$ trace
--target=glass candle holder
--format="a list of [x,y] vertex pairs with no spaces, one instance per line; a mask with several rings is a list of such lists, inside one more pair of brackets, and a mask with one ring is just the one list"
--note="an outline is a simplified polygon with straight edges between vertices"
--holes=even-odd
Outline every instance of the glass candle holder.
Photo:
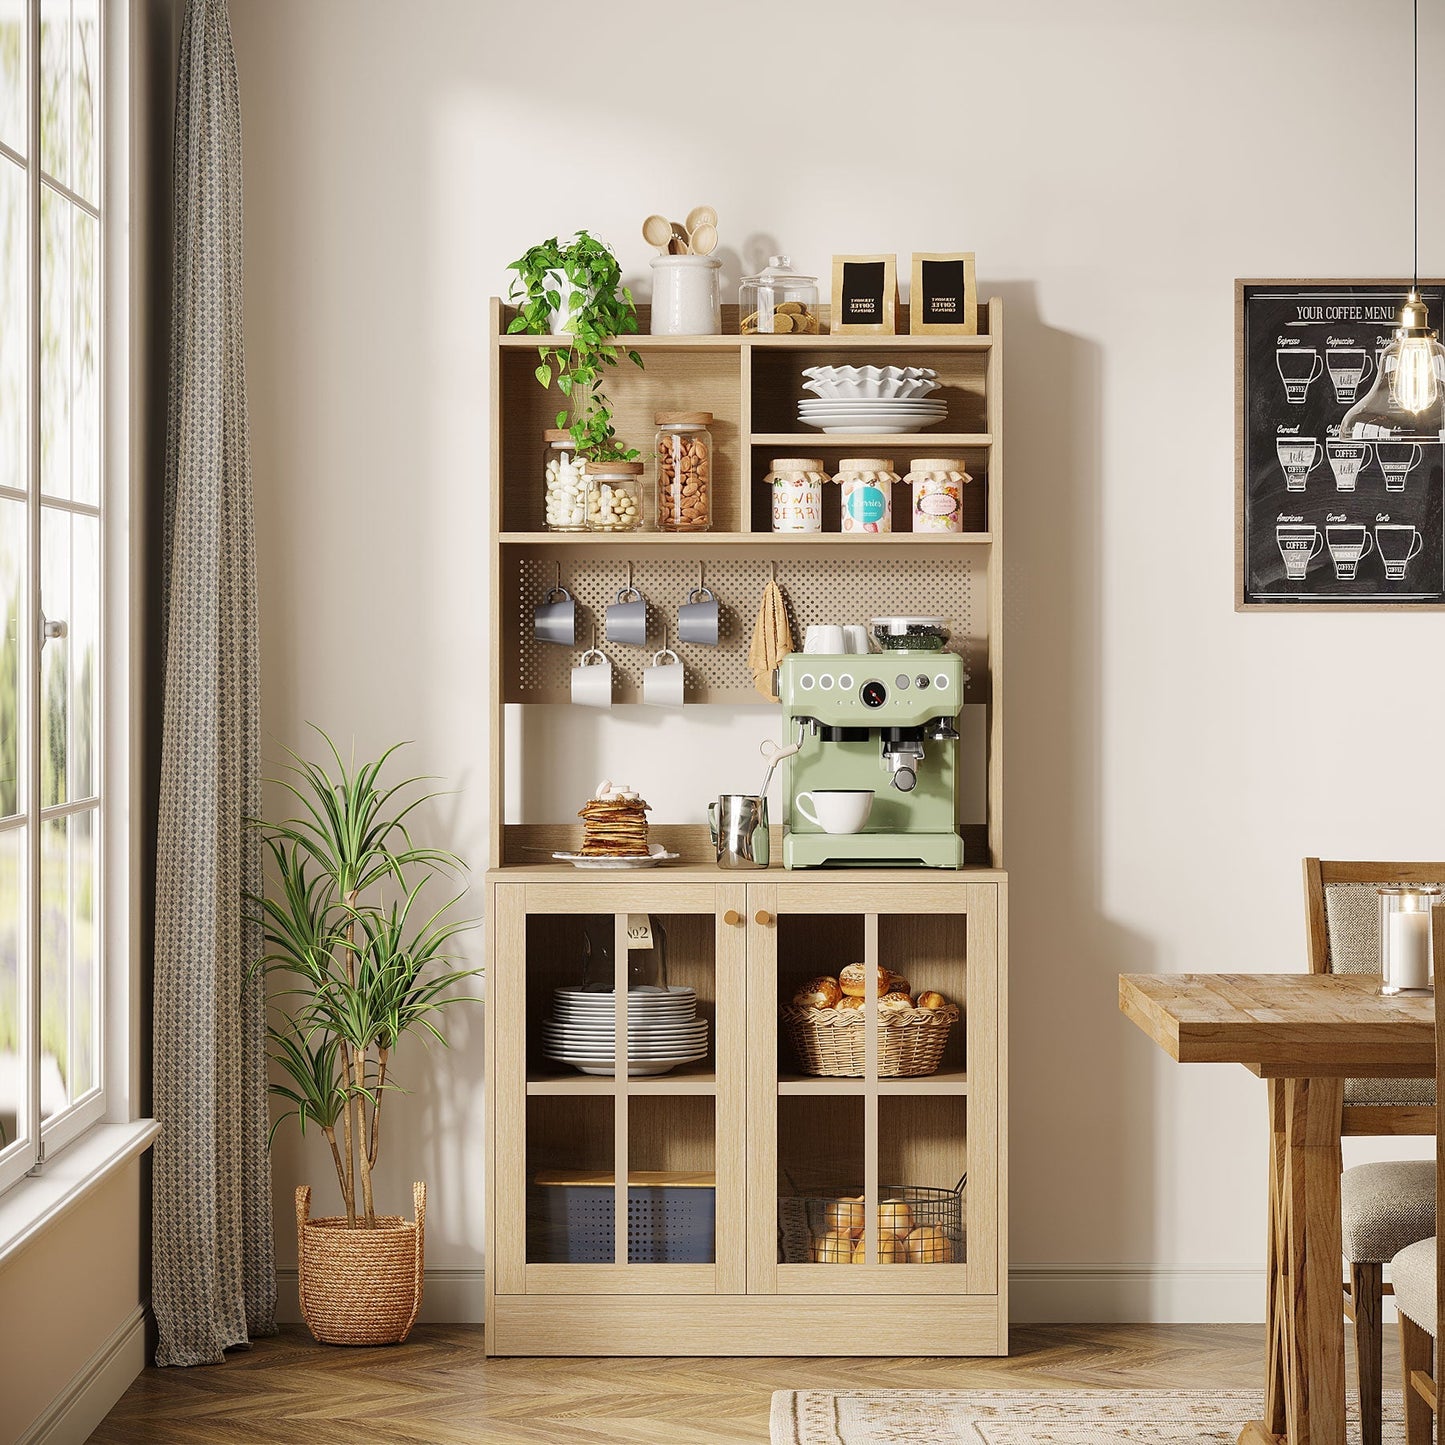
[[1441,888],[1434,885],[1401,885],[1378,887],[1380,918],[1380,951],[1382,978],[1381,994],[1389,995],[1430,993],[1433,987],[1432,908],[1441,904]]

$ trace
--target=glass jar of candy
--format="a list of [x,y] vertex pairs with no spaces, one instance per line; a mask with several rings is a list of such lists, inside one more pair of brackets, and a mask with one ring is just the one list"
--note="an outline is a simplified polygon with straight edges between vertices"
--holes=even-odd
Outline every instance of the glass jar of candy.
[[835,480],[841,488],[842,530],[846,533],[890,533],[892,529],[892,486],[899,480],[890,458],[841,458]]
[[955,458],[914,458],[910,464],[910,470],[904,480],[912,485],[912,525],[914,533],[958,533],[962,528],[962,488],[972,479]]
[[823,490],[829,481],[822,458],[774,458],[766,481],[771,486],[772,509],[772,531],[777,532],[822,532]]

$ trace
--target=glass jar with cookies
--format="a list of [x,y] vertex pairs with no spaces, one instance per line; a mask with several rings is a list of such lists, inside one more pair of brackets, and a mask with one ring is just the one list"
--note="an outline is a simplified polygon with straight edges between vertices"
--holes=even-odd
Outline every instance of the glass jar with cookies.
[[788,256],[771,256],[769,265],[757,274],[743,277],[739,293],[740,333],[745,334],[819,334],[822,328],[819,315],[817,278],[795,271]]

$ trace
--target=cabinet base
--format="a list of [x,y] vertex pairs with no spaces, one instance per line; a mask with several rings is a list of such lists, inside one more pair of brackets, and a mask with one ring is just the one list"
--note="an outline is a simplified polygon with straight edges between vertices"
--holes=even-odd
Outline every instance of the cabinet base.
[[496,1296],[492,1301],[483,1344],[488,1356],[958,1356],[1002,1356],[1009,1352],[1003,1302],[999,1296],[942,1296],[931,1298],[707,1295],[690,1297]]
[[964,861],[963,843],[958,833],[863,833],[842,835],[818,833],[798,833],[789,829],[784,831],[783,864],[786,869],[865,867],[913,867],[961,869]]

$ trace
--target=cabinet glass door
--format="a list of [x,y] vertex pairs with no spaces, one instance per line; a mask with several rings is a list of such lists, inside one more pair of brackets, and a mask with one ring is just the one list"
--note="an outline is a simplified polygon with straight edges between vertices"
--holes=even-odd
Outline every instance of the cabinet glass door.
[[[997,887],[991,885],[787,883],[749,888],[752,915],[749,984],[755,1007],[750,1127],[759,1168],[750,1174],[750,1290],[783,1293],[991,1294],[997,1290]],[[776,1033],[762,1040],[757,1031],[766,1011],[777,1019]]]
[[526,1219],[522,1238],[495,1237],[499,1293],[740,1292],[743,1271],[744,893],[741,887],[678,883],[498,885],[494,999],[498,1220]]

